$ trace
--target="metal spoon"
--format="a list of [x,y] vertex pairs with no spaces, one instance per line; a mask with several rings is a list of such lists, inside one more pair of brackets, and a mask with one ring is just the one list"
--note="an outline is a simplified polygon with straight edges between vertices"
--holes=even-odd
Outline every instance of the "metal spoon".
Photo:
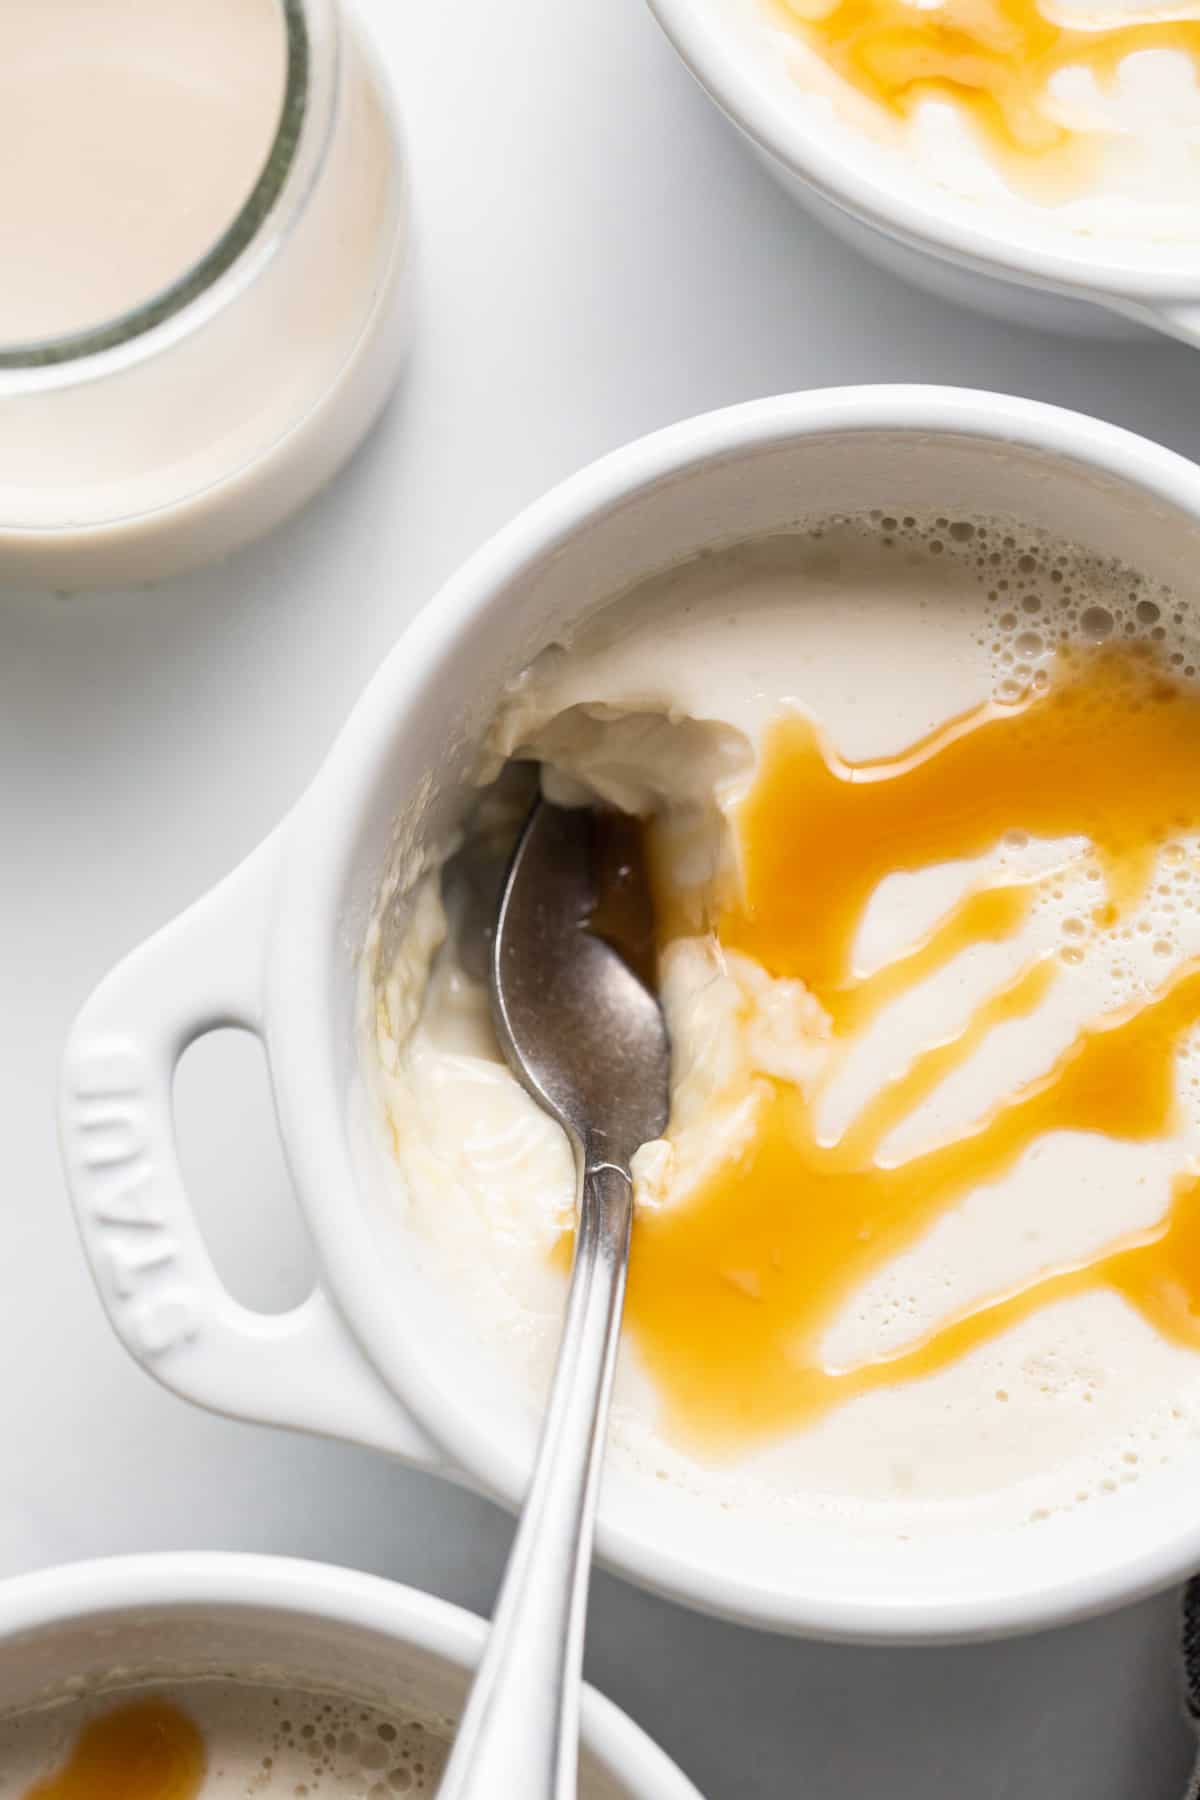
[[527,1089],[566,1129],[576,1150],[580,1197],[574,1262],[558,1359],[534,1471],[486,1647],[439,1791],[439,1800],[570,1800],[575,1795],[580,1679],[595,1507],[623,1300],[632,1217],[631,1159],[640,1145],[661,1135],[668,1115],[669,1048],[663,1015],[654,994],[634,970],[653,938],[653,912],[637,831],[585,809],[562,810],[541,802],[534,807],[517,846],[500,904],[491,967],[492,1015],[504,1054]]

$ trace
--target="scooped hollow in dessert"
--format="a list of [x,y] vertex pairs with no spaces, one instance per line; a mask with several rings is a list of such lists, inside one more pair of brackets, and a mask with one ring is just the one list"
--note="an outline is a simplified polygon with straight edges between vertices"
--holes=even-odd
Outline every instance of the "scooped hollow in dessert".
[[[504,699],[483,777],[532,759],[556,800],[598,798],[647,818],[659,893],[661,985],[673,1037],[673,1107],[666,1139],[642,1150],[615,1451],[713,1486],[883,1515],[1023,1518],[1108,1493],[1192,1449],[1200,1401],[1200,1247],[1194,1165],[1200,1134],[1194,1067],[1200,958],[1200,712],[1190,607],[1125,570],[989,520],[873,519],[842,521],[701,560],[655,581],[540,658]],[[453,871],[426,886],[408,948],[378,1008],[383,1086],[412,1226],[437,1244],[464,1298],[532,1393],[544,1377],[570,1244],[574,1171],[567,1144],[507,1075],[490,1040],[484,991],[465,969]]]

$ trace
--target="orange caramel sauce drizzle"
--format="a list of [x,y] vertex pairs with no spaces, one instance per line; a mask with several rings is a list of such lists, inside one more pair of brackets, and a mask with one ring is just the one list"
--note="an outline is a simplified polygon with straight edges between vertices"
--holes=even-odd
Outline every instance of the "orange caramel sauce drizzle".
[[[870,1100],[836,1143],[821,1140],[815,1125],[819,1093],[765,1078],[754,1130],[742,1151],[710,1172],[681,1200],[637,1214],[625,1319],[676,1434],[718,1452],[812,1420],[857,1395],[937,1372],[1051,1301],[1101,1288],[1119,1293],[1170,1341],[1200,1349],[1200,1174],[1181,1168],[1165,1218],[1078,1265],[1046,1268],[1015,1292],[995,1292],[894,1354],[847,1368],[825,1366],[822,1338],[851,1296],[976,1189],[1002,1179],[1032,1145],[1052,1132],[1079,1131],[1140,1144],[1162,1139],[1178,1127],[1175,1057],[1181,1038],[1200,1018],[1200,964],[1185,965],[1143,1000],[1093,1020],[1048,1071],[956,1135],[897,1162],[878,1157],[885,1138],[1003,1022],[1032,1015],[1058,974],[1059,957],[1043,955],[979,1005],[961,1032],[926,1049]],[[777,975],[801,978],[826,1008],[834,1034],[829,1069],[875,1012],[979,942],[1013,936],[1026,917],[1032,891],[1013,883],[969,891],[917,948],[861,979],[851,957],[867,903],[885,876],[983,856],[1014,830],[1045,840],[1087,837],[1108,887],[1098,920],[1125,917],[1145,895],[1164,845],[1200,826],[1200,692],[1173,679],[1158,661],[1136,648],[1061,653],[1049,691],[1009,706],[989,701],[893,758],[853,764],[839,757],[805,717],[787,716],[770,730],[755,785],[735,813],[741,875],[738,898],[715,908],[717,938]],[[675,893],[659,909],[664,939],[693,928],[713,897]]]
[[27,1790],[24,1800],[195,1800],[201,1789],[207,1762],[202,1735],[187,1714],[164,1698],[149,1696],[124,1703],[85,1724],[63,1766]]
[[1121,61],[1136,51],[1171,48],[1190,57],[1200,74],[1200,17],[1164,17],[1151,5],[1141,19],[1110,25],[1095,20],[1077,27],[1055,21],[1036,0],[947,0],[929,6],[898,0],[770,0],[773,15],[808,44],[850,86],[898,119],[907,119],[924,99],[949,101],[966,116],[1017,185],[1045,189],[1044,198],[1063,197],[1086,183],[1089,167],[1083,133],[1056,119],[1047,90],[1057,72],[1073,66],[1089,70],[1101,87],[1114,84]]

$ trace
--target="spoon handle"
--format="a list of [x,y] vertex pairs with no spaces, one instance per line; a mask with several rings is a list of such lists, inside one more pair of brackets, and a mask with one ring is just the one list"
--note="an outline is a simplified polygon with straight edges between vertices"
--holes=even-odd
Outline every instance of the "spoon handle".
[[624,1295],[632,1217],[632,1185],[628,1171],[608,1163],[585,1167],[574,1261],[558,1359],[532,1479],[493,1617],[490,1635],[458,1731],[437,1800],[496,1800],[513,1793],[525,1800],[575,1800],[581,1668],[596,1500]]

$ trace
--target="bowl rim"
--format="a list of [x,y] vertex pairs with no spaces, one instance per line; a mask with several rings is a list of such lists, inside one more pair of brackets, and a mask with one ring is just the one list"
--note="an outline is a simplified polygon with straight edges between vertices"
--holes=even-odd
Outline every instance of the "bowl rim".
[[[825,389],[752,401],[684,421],[612,452],[548,492],[475,552],[410,626],[367,686],[291,820],[285,836],[267,973],[267,1013],[280,1128],[318,1255],[322,1279],[366,1358],[456,1469],[515,1509],[521,1504],[529,1466],[516,1447],[489,1436],[475,1412],[447,1387],[414,1335],[395,1330],[395,1309],[362,1278],[371,1261],[371,1238],[362,1213],[339,1202],[356,1180],[339,1121],[327,1109],[345,1105],[330,1068],[336,1029],[325,976],[294,980],[295,971],[330,970],[338,909],[382,751],[410,706],[487,610],[591,524],[636,497],[707,467],[815,436],[854,433],[958,436],[1048,455],[1125,485],[1200,522],[1200,467],[1128,430],[1040,402],[964,389],[904,385]],[[608,1520],[601,1495],[596,1553],[608,1566],[658,1593],[741,1623],[835,1642],[943,1642],[1004,1636],[1088,1617],[1168,1586],[1200,1561],[1200,1524],[1157,1541],[1129,1540],[1079,1573],[1008,1583],[981,1565],[977,1590],[967,1595],[875,1598],[798,1594],[764,1578],[750,1581]]]
[[1048,288],[1120,309],[1128,301],[1137,317],[1137,302],[1186,305],[1200,300],[1200,246],[1182,247],[1179,259],[1148,269],[1138,258],[1135,245],[1127,257],[1088,251],[1091,240],[1082,234],[1057,249],[1024,240],[1019,232],[986,225],[982,207],[980,221],[949,217],[949,207],[967,205],[948,196],[947,210],[906,190],[899,177],[890,182],[868,163],[858,164],[848,143],[834,145],[803,103],[800,89],[794,106],[773,92],[766,78],[767,56],[763,57],[763,79],[757,80],[748,65],[754,59],[731,53],[728,37],[714,22],[713,7],[698,0],[646,0],[651,11],[686,66],[715,103],[749,139],[824,200],[883,234],[947,261],[1026,286]]
[[[452,1603],[399,1582],[328,1563],[267,1554],[217,1551],[161,1551],[90,1559],[7,1578],[0,1585],[0,1655],[26,1637],[50,1634],[57,1629],[135,1612],[169,1617],[185,1611],[283,1614],[382,1635],[464,1669],[475,1667],[489,1630],[484,1619]],[[699,1794],[673,1761],[626,1713],[586,1683],[582,1695],[581,1738],[603,1767],[640,1800],[700,1800]]]

